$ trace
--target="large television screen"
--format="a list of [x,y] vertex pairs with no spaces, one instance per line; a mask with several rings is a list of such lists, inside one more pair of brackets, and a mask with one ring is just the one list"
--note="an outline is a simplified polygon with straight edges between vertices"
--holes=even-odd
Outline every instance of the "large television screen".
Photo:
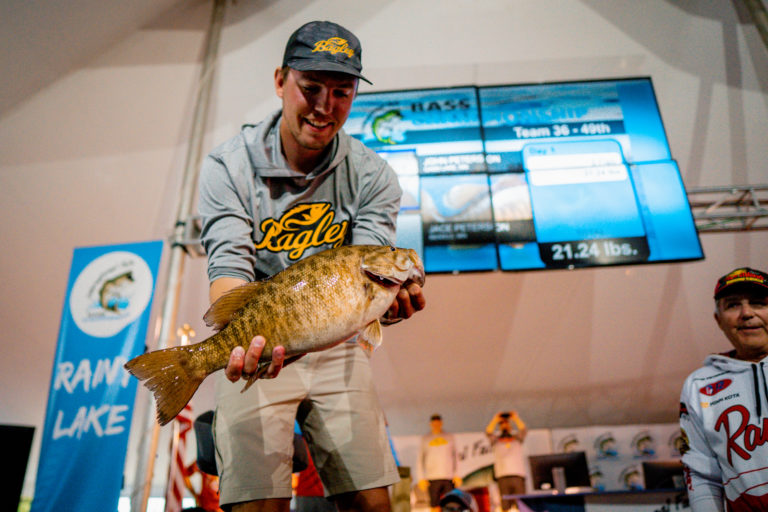
[[509,85],[363,93],[356,99],[344,130],[380,154],[396,170],[404,193],[398,220],[398,245],[418,250],[428,272],[549,269],[694,260],[704,258],[677,163],[672,159],[650,78],[636,78],[527,85]]

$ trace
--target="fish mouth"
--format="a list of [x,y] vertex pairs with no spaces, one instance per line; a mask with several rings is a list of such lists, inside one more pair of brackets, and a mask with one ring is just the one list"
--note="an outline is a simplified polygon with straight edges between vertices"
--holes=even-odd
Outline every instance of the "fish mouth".
[[422,287],[424,286],[426,278],[424,268],[420,265],[415,265],[411,270],[411,274],[404,284],[415,283]]
[[415,251],[411,250],[409,256],[410,259],[413,265],[410,268],[410,274],[406,280],[406,285],[412,282],[417,284],[422,287],[424,286],[426,277],[425,271],[423,263]]
[[365,274],[373,281],[387,288],[399,287],[403,285],[405,281],[396,278],[392,276],[384,276],[380,275],[368,270],[364,270]]
[[[363,257],[361,264],[361,269],[368,279],[386,288],[404,287],[411,283],[415,283],[422,287],[425,281],[425,272],[423,264],[417,254],[412,249],[402,250],[391,246],[387,248],[383,248],[378,251],[370,258]],[[381,256],[385,256],[382,261]]]

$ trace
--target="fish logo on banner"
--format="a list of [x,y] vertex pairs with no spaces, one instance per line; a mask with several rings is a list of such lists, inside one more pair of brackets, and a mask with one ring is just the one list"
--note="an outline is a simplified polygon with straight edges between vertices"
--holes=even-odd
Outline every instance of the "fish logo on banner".
[[597,437],[594,441],[594,446],[598,459],[609,458],[616,458],[619,454],[616,445],[616,440],[611,432],[607,432]]
[[564,437],[558,442],[557,446],[559,452],[574,452],[582,450],[578,437],[575,433],[570,433]]
[[150,301],[153,285],[152,273],[144,259],[131,252],[115,251],[99,257],[87,265],[75,280],[69,300],[70,310],[75,323],[85,333],[96,338],[104,338],[113,336],[141,315]]
[[634,436],[631,442],[631,446],[634,453],[634,457],[639,458],[647,458],[656,456],[656,442],[654,438],[648,430],[642,430]]
[[625,489],[634,490],[642,490],[644,486],[643,483],[643,478],[641,470],[639,466],[634,464],[632,464],[623,468],[619,476],[619,481]]
[[667,444],[669,448],[670,454],[673,457],[680,457],[684,453],[687,442],[684,431],[681,429],[674,431],[667,441]]

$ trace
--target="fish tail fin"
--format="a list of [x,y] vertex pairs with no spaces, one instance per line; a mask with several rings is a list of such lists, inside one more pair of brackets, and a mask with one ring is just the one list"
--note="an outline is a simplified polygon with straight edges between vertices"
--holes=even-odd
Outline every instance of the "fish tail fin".
[[126,369],[144,383],[147,388],[153,392],[156,404],[158,422],[162,425],[169,423],[184,407],[190,400],[202,382],[208,374],[204,369],[196,368],[190,350],[190,346],[179,346],[146,353],[131,360],[124,365]]

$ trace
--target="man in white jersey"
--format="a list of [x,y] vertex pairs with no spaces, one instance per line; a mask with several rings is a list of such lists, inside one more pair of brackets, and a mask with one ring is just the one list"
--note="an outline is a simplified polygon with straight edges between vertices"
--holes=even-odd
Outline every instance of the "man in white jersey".
[[715,320],[733,347],[729,352],[707,356],[704,366],[688,376],[682,390],[680,402],[680,423],[686,443],[682,450],[689,498],[693,512],[728,512],[768,511],[768,385],[766,381],[768,356],[768,273],[748,268],[739,268],[720,278],[715,287]]

